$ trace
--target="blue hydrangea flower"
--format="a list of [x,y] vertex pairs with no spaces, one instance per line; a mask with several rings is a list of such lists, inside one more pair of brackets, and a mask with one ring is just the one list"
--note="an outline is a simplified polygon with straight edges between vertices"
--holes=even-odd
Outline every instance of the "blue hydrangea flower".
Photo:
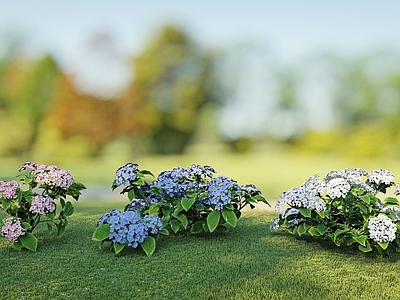
[[128,184],[136,179],[136,175],[138,171],[138,164],[128,163],[123,166],[118,169],[117,168],[115,179],[115,186],[117,187],[123,185],[128,185]]
[[145,223],[150,231],[151,234],[157,234],[160,229],[161,231],[164,227],[162,222],[160,218],[154,215],[145,215],[143,219],[144,223]]
[[159,187],[164,193],[165,197],[180,199],[186,196],[188,190],[189,191],[198,188],[199,184],[198,182],[189,180],[188,176],[189,174],[187,170],[178,166],[170,171],[164,171],[160,173],[157,179],[153,184]]
[[216,210],[222,210],[225,205],[231,203],[232,199],[235,195],[239,197],[241,193],[240,186],[236,182],[236,181],[228,177],[224,176],[220,176],[210,180],[205,187],[206,191],[207,198],[201,201],[203,204],[210,205],[214,205]]
[[150,204],[148,200],[146,199],[134,199],[125,207],[125,211],[135,211],[140,213],[142,211],[150,206]]

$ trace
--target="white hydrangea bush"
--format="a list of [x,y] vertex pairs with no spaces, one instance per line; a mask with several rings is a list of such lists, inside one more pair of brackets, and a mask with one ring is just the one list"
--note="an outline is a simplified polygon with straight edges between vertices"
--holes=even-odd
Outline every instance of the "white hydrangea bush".
[[394,188],[393,193],[397,197],[400,193],[400,182],[395,183],[395,176],[391,171],[384,169],[376,169],[370,172],[357,168],[347,168],[340,171],[336,170],[329,172],[321,179],[319,173],[311,177],[299,187],[293,187],[282,193],[278,198],[274,209],[280,214],[270,226],[270,230],[276,232],[282,230],[287,230],[291,233],[300,235],[307,234],[313,237],[330,240],[339,247],[346,248],[352,248],[356,247],[363,252],[376,252],[387,255],[392,251],[400,252],[400,204],[396,197],[383,197],[389,188]]

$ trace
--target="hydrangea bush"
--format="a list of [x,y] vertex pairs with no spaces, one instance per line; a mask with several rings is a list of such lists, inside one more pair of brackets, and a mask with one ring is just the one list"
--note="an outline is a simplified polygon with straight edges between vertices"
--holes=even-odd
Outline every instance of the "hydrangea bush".
[[241,210],[248,205],[252,208],[259,201],[268,204],[258,188],[251,184],[245,185],[238,184],[235,180],[225,176],[213,177],[216,172],[211,166],[192,165],[187,168],[177,167],[171,170],[161,172],[154,180],[147,179],[155,176],[149,171],[139,169],[137,164],[129,163],[118,169],[111,190],[122,187],[121,194],[127,194],[129,201],[123,212],[116,210],[109,211],[100,218],[92,239],[100,242],[111,241],[116,253],[120,252],[125,246],[136,248],[140,245],[147,255],[151,255],[156,247],[156,239],[159,234],[165,235],[186,232],[196,234],[204,232],[209,233],[217,231],[227,231],[229,227],[235,227],[241,215]]
[[[49,233],[56,227],[58,237],[63,234],[68,223],[67,217],[73,214],[74,208],[71,202],[66,200],[67,195],[78,201],[81,194],[81,190],[85,189],[84,185],[74,181],[73,177],[68,171],[60,169],[55,166],[48,166],[31,162],[27,162],[19,167],[19,182],[15,180],[6,181],[0,181],[0,209],[8,215],[3,219],[0,238],[5,239],[12,242],[13,248],[17,250],[25,248],[35,252],[37,248],[37,239],[33,233],[34,229],[41,223],[46,223]],[[56,202],[59,202],[58,208]]]
[[400,182],[395,183],[395,176],[391,171],[384,169],[376,169],[369,173],[359,168],[347,168],[340,171],[332,171],[326,174],[321,181],[318,175],[311,176],[302,186],[292,188],[284,192],[279,196],[275,208],[280,214],[270,226],[272,231],[276,231],[280,228],[285,228],[291,233],[300,235],[307,234],[313,237],[331,240],[335,244],[340,247],[348,247],[357,246],[360,251],[365,252],[375,251],[385,255],[393,251],[400,252],[400,208],[399,201],[393,197],[385,197],[382,201],[378,196],[385,194],[388,188],[394,188],[393,192],[396,196],[400,194]]

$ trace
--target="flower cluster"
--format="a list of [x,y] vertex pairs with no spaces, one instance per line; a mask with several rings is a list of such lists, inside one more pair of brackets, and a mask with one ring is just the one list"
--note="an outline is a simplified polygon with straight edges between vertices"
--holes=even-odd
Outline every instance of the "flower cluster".
[[132,182],[136,179],[136,175],[138,171],[138,165],[136,164],[129,163],[121,167],[116,171],[115,182],[115,187],[116,187],[123,185],[127,185],[131,182]]
[[111,210],[101,217],[98,224],[99,225],[106,223],[110,224],[110,231],[108,238],[111,242],[122,244],[122,245],[126,244],[131,247],[136,248],[148,238],[149,234],[156,234],[164,228],[160,218],[148,215],[143,218],[141,217],[140,213],[133,211],[127,211],[123,212],[116,210]]
[[321,181],[318,175],[311,176],[302,186],[292,188],[284,192],[279,196],[275,208],[280,214],[270,226],[271,231],[276,231],[281,227],[287,227],[292,234],[296,232],[300,235],[307,233],[314,237],[321,237],[332,240],[337,246],[357,244],[361,252],[368,252],[375,249],[380,253],[387,253],[390,243],[400,253],[400,235],[397,231],[396,222],[400,222],[400,203],[396,198],[388,197],[382,200],[377,197],[378,192],[385,193],[387,188],[395,186],[395,195],[400,194],[400,182],[395,185],[395,175],[387,169],[376,169],[369,173],[361,168],[347,168],[340,171],[332,171],[327,173]]
[[211,179],[207,184],[205,188],[207,198],[203,200],[202,199],[202,203],[209,206],[214,205],[216,210],[223,210],[224,206],[231,203],[232,199],[235,195],[241,197],[242,191],[236,181],[232,179],[225,176],[218,176],[218,177]]
[[396,225],[390,218],[383,214],[381,214],[376,217],[369,220],[368,225],[369,237],[373,240],[375,241],[384,243],[385,242],[390,242],[396,239],[396,229],[397,231]]
[[52,212],[56,210],[56,206],[53,199],[49,196],[48,195],[44,196],[40,195],[35,195],[31,203],[31,208],[30,206],[29,211],[32,213],[36,213],[42,215],[44,215]]
[[21,187],[19,183],[18,182],[14,180],[7,181],[9,182],[0,181],[0,198],[8,199],[9,200],[17,198],[18,195],[17,194],[18,189]]
[[16,242],[21,236],[25,235],[26,231],[25,230],[22,226],[20,218],[15,219],[11,218],[7,218],[4,224],[1,229],[1,234],[9,241]]
[[66,170],[61,169],[56,166],[52,165],[48,166],[42,164],[38,164],[33,162],[27,162],[20,166],[19,170],[20,172],[26,170],[30,171],[35,177],[35,181],[52,187],[58,187],[63,189],[67,189],[74,183],[74,179],[72,175]]
[[[81,193],[79,192],[86,188],[83,184],[75,182],[73,177],[67,170],[63,170],[53,165],[48,166],[32,162],[26,162],[19,167],[20,176],[18,174],[19,182],[12,180],[5,182],[0,180],[0,209],[9,216],[3,223],[1,228],[2,234],[8,240],[13,242],[13,248],[20,251],[23,247],[36,252],[37,244],[37,239],[32,233],[37,226],[42,223],[47,223],[49,232],[51,232],[54,225],[57,229],[58,236],[62,235],[68,223],[67,217],[73,214],[73,204],[69,201],[65,201],[67,196],[71,196],[77,201]],[[60,200],[59,214],[56,216],[57,200]]]
[[121,194],[126,193],[130,201],[125,207],[124,212],[112,210],[103,215],[98,222],[98,226],[93,235],[92,239],[96,241],[111,241],[114,245],[115,252],[119,253],[125,245],[135,248],[140,245],[147,255],[151,255],[155,249],[155,240],[153,235],[176,233],[183,231],[194,233],[206,232],[211,233],[217,230],[224,231],[231,227],[235,227],[238,219],[241,215],[240,210],[247,205],[254,209],[254,204],[260,201],[270,205],[262,196],[260,190],[252,184],[240,185],[234,180],[225,176],[213,177],[216,172],[211,166],[202,166],[194,164],[186,168],[178,167],[161,172],[153,181],[147,180],[146,175],[154,176],[151,172],[139,169],[137,164],[130,163],[118,168],[111,189],[124,185]]

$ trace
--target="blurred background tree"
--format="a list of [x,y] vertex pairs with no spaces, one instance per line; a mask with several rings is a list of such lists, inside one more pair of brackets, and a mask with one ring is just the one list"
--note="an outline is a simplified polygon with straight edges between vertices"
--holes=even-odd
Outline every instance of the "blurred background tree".
[[152,141],[152,146],[155,153],[164,154],[171,154],[182,153],[194,136],[200,111],[207,102],[214,101],[210,85],[209,77],[212,72],[212,59],[205,53],[180,29],[171,25],[166,25],[160,33],[134,60],[135,78],[133,84],[138,91],[143,102],[147,104],[143,115],[152,120],[148,133]]

